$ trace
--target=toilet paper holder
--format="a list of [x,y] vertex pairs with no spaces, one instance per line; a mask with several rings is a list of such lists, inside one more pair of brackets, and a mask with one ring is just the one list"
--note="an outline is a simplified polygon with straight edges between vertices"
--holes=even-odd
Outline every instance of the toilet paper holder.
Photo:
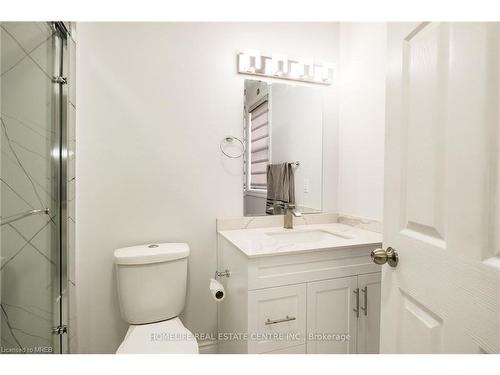
[[217,280],[217,277],[225,277],[229,278],[230,276],[230,272],[227,268],[225,271],[221,272],[220,272],[216,270],[215,272],[214,279]]

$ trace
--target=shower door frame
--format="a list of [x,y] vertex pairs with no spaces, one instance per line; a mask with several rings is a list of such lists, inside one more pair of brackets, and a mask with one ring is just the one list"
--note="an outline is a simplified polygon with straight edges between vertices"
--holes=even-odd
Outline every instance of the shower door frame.
[[[68,155],[68,108],[69,100],[67,80],[69,67],[68,50],[68,44],[69,28],[62,22],[45,22],[51,31],[49,37],[51,46],[48,52],[52,67],[47,72],[34,60],[30,57],[33,61],[49,78],[47,88],[50,99],[50,119],[48,123],[54,134],[50,143],[50,172],[51,188],[49,194],[53,197],[47,205],[48,210],[50,206],[51,219],[55,229],[51,231],[50,250],[50,260],[56,264],[50,273],[50,286],[51,316],[52,327],[47,333],[51,346],[30,346],[22,347],[10,330],[21,352],[28,353],[69,353],[68,329],[69,319],[68,286],[68,243]],[[11,36],[27,56],[34,50],[27,52],[19,42]],[[43,211],[35,209],[31,212]],[[28,215],[18,217],[18,219],[23,218]],[[27,176],[31,180],[26,171],[24,171]],[[24,169],[18,160],[20,167]],[[31,244],[30,240],[25,240]]]
[[64,22],[49,22],[54,32],[53,37],[54,68],[53,89],[53,118],[55,122],[56,135],[54,141],[52,160],[54,169],[57,173],[56,194],[58,198],[57,233],[57,258],[58,272],[53,284],[57,289],[53,291],[58,305],[54,314],[53,341],[55,352],[59,354],[69,353],[68,331],[69,327],[68,289],[68,210],[67,193],[68,183],[67,179],[68,171],[68,87],[67,83],[68,69],[68,29]]

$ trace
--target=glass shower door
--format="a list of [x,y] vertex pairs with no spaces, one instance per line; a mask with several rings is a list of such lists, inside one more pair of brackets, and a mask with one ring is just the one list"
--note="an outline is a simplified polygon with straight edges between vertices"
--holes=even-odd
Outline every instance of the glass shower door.
[[1,138],[1,162],[0,167],[1,191],[0,210],[2,222],[0,236],[0,314],[0,348],[2,353],[59,353],[63,351],[63,289],[64,222],[61,218],[64,208],[63,166],[65,161],[64,128],[63,83],[56,78],[63,75],[63,54],[66,44],[54,24],[43,22],[2,22],[0,26],[1,40],[0,86]]

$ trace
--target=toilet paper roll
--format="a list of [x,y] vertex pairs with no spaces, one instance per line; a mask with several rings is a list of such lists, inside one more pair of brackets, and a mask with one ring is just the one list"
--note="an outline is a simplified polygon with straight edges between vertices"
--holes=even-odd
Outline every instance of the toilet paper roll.
[[225,292],[224,288],[222,284],[216,280],[212,278],[210,281],[209,288],[211,292],[212,296],[213,299],[218,302],[222,301],[225,297]]

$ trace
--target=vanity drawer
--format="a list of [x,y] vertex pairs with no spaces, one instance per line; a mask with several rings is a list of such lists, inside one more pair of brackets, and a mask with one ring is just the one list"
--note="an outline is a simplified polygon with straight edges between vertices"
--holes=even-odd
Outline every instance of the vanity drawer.
[[248,315],[248,353],[262,353],[299,345],[305,343],[306,327],[306,284],[294,285],[249,291],[248,296],[248,311],[254,312]]
[[271,256],[251,259],[248,265],[248,288],[251,290],[303,283],[351,276],[361,274],[380,272],[381,266],[373,263],[370,254],[373,249],[382,245],[378,242],[377,244],[313,251],[306,253]]

